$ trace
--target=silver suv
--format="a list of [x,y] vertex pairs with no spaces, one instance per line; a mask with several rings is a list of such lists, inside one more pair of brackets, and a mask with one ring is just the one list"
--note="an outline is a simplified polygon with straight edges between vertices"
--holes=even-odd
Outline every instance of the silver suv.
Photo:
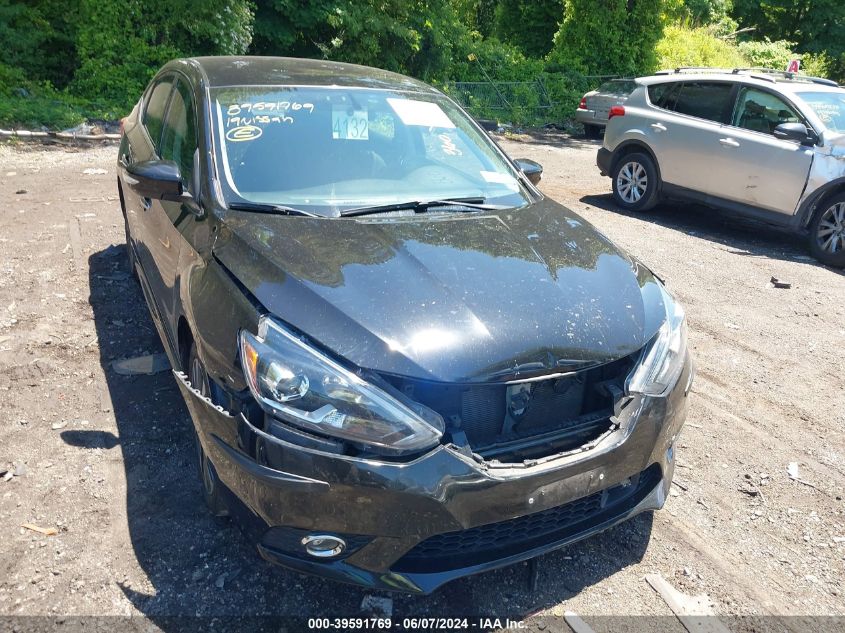
[[845,90],[828,80],[760,69],[679,69],[636,80],[637,86],[624,104],[612,107],[602,146],[598,151],[597,164],[603,175],[610,175],[615,203],[630,211],[647,211],[664,198],[697,201],[808,235],[811,254],[826,264],[845,268]]

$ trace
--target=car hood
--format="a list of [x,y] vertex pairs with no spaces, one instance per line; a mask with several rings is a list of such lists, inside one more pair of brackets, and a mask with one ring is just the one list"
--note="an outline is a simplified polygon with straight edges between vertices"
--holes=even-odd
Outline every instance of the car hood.
[[391,374],[444,382],[468,382],[512,380],[604,363],[636,352],[654,335],[666,316],[661,293],[652,273],[618,249],[582,218],[551,200],[542,200],[525,208],[491,213],[431,214],[403,217],[377,215],[343,219],[297,217],[227,211],[213,254],[272,314],[335,354],[360,367]]

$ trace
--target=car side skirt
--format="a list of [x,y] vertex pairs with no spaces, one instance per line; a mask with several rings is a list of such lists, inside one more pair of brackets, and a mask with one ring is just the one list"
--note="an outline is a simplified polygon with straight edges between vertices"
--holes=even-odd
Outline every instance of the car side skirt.
[[776,227],[796,231],[802,231],[801,217],[796,214],[789,215],[752,206],[664,182],[661,191],[663,196],[671,199],[694,202],[734,213],[740,216],[748,218]]

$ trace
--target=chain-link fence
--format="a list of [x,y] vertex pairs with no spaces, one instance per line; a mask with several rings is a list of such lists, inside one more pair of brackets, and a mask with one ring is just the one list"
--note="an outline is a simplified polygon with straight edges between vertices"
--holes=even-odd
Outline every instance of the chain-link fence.
[[549,73],[530,81],[504,81],[452,82],[444,85],[444,91],[457,101],[477,119],[490,119],[505,123],[524,125],[541,125],[547,123],[562,124],[571,119],[581,97],[585,93],[596,88],[603,81],[617,77],[613,75],[582,75],[575,73]]

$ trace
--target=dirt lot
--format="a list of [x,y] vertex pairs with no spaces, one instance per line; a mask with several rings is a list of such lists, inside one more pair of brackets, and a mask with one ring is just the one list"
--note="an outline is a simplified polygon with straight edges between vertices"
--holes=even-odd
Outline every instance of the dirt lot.
[[[719,218],[712,210],[668,203],[649,215],[629,216],[616,210],[594,165],[596,144],[571,137],[524,137],[503,140],[510,155],[538,159],[546,168],[543,191],[577,211],[654,270],[686,306],[698,372],[688,422],[680,442],[676,483],[665,509],[540,559],[538,587],[528,591],[526,564],[454,582],[428,598],[393,595],[393,617],[475,614],[526,619],[530,629],[546,627],[536,615],[575,611],[599,631],[611,627],[597,615],[670,615],[668,607],[643,579],[657,571],[686,594],[707,594],[732,630],[751,626],[731,615],[845,615],[845,276],[808,258],[801,239]],[[157,628],[172,629],[168,616],[296,615],[360,616],[364,591],[290,573],[262,562],[230,521],[210,517],[201,502],[193,464],[187,414],[170,373],[125,378],[112,372],[111,361],[162,349],[138,289],[125,270],[122,220],[115,191],[114,145],[83,149],[0,146],[0,472],[11,470],[11,479],[0,477],[0,615],[145,615]],[[21,527],[26,523],[59,531],[50,537]],[[770,287],[771,276],[793,284],[789,290]],[[787,475],[789,463],[798,463],[800,482]],[[801,631],[807,624],[787,619],[786,627]],[[666,619],[663,626],[680,631],[678,623]]]

